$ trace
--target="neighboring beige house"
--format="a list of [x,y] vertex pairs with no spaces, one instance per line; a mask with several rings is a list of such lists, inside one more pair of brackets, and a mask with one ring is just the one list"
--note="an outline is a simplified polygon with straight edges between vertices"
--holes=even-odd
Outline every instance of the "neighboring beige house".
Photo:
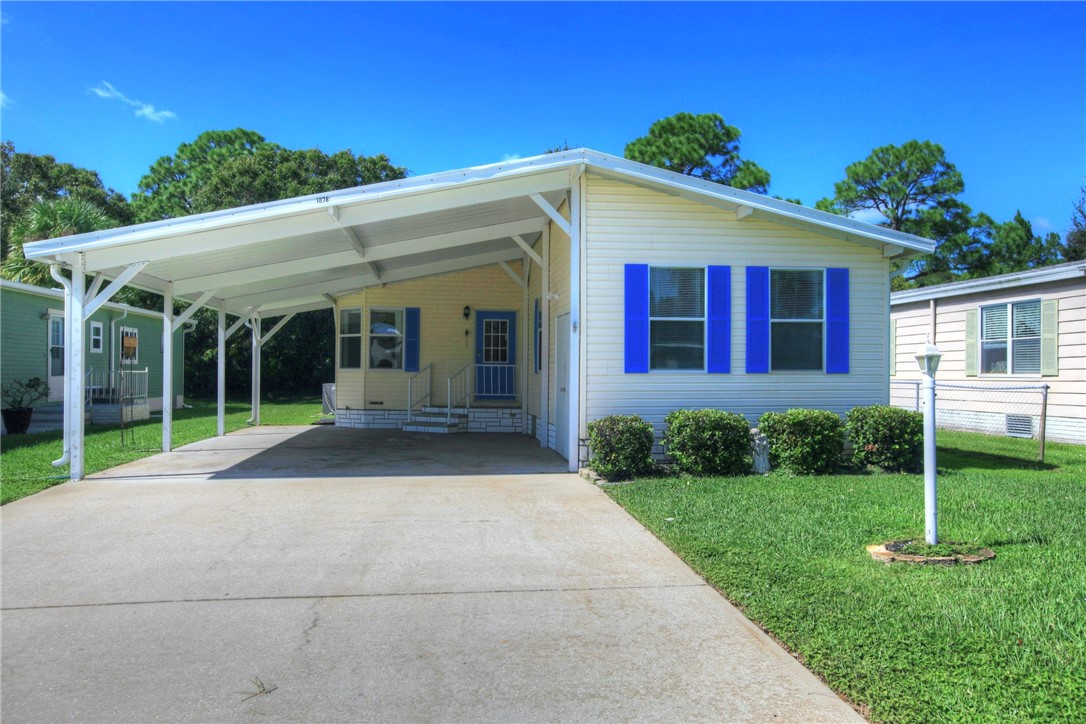
[[[247,328],[253,340],[253,420],[259,422],[260,348],[293,313],[333,308],[337,319],[335,424],[344,427],[387,427],[407,430],[515,432],[533,435],[567,459],[574,470],[587,459],[586,425],[613,413],[638,413],[663,431],[665,414],[675,409],[712,407],[740,412],[753,421],[764,411],[810,406],[844,414],[854,406],[888,402],[890,266],[932,251],[925,239],[593,151],[580,149],[26,245],[28,257],[116,280],[98,294],[74,288],[72,305],[92,306],[126,283],[161,292],[173,328],[203,305],[219,309],[220,435],[224,429],[224,359],[228,335]],[[163,418],[163,449],[170,449],[172,415]],[[173,301],[188,301],[190,306],[174,320]]]
[[938,424],[996,434],[1038,436],[1042,385],[1048,385],[1046,440],[1086,444],[1086,262],[1074,262],[1015,273],[896,292],[891,295],[891,380],[895,387],[894,404],[912,406],[903,381],[921,379],[912,352],[928,338],[944,353],[936,381],[947,386],[938,393],[937,414]]

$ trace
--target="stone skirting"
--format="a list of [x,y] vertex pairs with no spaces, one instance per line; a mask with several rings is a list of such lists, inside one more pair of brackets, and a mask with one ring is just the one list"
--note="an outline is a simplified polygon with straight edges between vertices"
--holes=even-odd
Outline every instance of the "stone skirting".
[[[522,412],[520,408],[472,408],[460,411],[467,413],[467,432],[504,433],[519,433],[521,429]],[[407,413],[403,410],[369,410],[337,409],[335,415],[335,426],[359,429],[401,429],[407,421]]]

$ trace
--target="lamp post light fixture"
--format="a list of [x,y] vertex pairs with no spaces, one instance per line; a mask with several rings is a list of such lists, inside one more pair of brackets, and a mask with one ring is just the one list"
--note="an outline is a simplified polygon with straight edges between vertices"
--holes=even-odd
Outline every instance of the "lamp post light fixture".
[[925,536],[927,543],[934,545],[938,544],[937,521],[936,447],[935,392],[935,374],[938,368],[942,353],[929,340],[920,346],[914,354],[923,377],[924,402],[923,417],[924,441],[925,514]]

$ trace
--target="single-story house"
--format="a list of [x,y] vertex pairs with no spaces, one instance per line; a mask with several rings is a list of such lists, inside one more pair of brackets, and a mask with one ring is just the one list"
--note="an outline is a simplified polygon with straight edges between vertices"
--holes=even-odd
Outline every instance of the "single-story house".
[[[803,406],[838,411],[888,401],[890,265],[932,251],[928,240],[589,150],[580,149],[26,245],[27,257],[95,273],[162,293],[172,315],[172,299],[192,302],[182,318],[204,304],[219,309],[220,363],[226,337],[248,321],[253,341],[253,417],[259,421],[260,346],[292,313],[333,307],[337,319],[336,424],[349,427],[402,426],[406,429],[514,431],[534,435],[577,467],[587,459],[586,424],[611,413],[638,413],[662,431],[664,415],[680,407],[720,407],[756,418],[764,411]],[[72,289],[73,305],[86,304],[86,290]],[[169,447],[169,415],[164,416],[164,450]]]
[[[85,321],[86,340],[84,370],[86,382],[86,414],[94,425],[120,422],[122,403],[126,420],[147,419],[150,412],[162,409],[162,313],[114,303],[106,303]],[[65,397],[66,327],[64,290],[36,286],[0,279],[0,383],[6,385],[14,381],[40,377],[50,386],[48,398],[37,403],[32,425],[32,431],[61,427],[62,405]],[[175,334],[173,371],[175,406],[183,404],[183,329]]]
[[894,404],[912,406],[907,383],[921,379],[912,352],[928,338],[944,353],[935,379],[940,386],[936,420],[943,426],[1003,435],[1038,437],[1042,404],[1046,405],[1045,440],[1086,444],[1086,262],[1073,262],[1012,273],[895,292],[891,296],[892,383],[895,387]]

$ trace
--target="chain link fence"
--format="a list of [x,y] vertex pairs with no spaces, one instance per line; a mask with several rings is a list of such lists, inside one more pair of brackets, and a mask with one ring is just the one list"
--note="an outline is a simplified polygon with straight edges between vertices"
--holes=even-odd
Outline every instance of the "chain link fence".
[[[1035,439],[1039,442],[1038,459],[1043,462],[1048,390],[1048,384],[1018,385],[971,383],[945,383],[936,380],[936,424],[939,428],[1003,436]],[[922,411],[921,380],[890,380],[890,405],[916,411]]]

